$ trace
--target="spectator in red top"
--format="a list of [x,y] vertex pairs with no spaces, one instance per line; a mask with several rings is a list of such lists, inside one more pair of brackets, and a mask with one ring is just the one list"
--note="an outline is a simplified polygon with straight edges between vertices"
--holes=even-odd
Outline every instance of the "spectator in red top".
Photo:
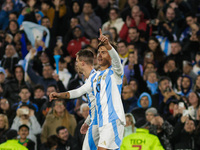
[[73,34],[74,38],[68,43],[67,49],[69,53],[72,58],[76,58],[76,55],[75,54],[85,46],[90,44],[90,41],[83,35],[84,33],[82,27],[79,25],[75,26],[75,27],[73,31]]
[[125,40],[129,41],[128,34],[128,29],[131,27],[136,27],[140,30],[142,30],[147,31],[147,27],[148,27],[146,23],[146,20],[144,19],[144,15],[140,9],[140,7],[136,5],[134,6],[133,7],[131,13],[131,17],[127,16],[126,21],[123,26],[119,34],[119,35],[122,40]]

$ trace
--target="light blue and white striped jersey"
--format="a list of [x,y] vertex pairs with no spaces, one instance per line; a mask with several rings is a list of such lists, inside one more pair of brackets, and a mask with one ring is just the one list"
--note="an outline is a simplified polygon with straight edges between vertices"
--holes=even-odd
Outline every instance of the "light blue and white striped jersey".
[[97,125],[97,110],[95,109],[96,107],[96,102],[94,92],[93,94],[91,86],[93,84],[91,83],[93,75],[97,72],[96,71],[94,68],[90,73],[90,74],[88,78],[82,86],[74,90],[68,91],[70,94],[70,99],[78,98],[79,97],[83,95],[84,94],[86,94],[88,99],[89,113],[90,119],[89,121],[87,117],[87,123],[93,123],[93,125]]
[[96,97],[97,113],[99,127],[101,127],[115,120],[120,119],[120,120],[125,126],[125,116],[121,98],[121,92],[123,80],[123,67],[122,65],[118,54],[114,48],[110,49],[112,50],[108,50],[110,57],[111,55],[112,62],[112,66],[111,66],[105,70],[96,72],[91,79],[93,92]]

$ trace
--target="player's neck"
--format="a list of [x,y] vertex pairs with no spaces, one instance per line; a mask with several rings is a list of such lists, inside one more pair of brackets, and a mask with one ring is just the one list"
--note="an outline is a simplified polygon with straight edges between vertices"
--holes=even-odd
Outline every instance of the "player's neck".
[[109,65],[100,66],[100,70],[102,71],[105,70],[110,67],[110,64],[107,64]]
[[93,66],[89,66],[85,68],[83,72],[83,75],[87,78],[88,78],[93,68]]

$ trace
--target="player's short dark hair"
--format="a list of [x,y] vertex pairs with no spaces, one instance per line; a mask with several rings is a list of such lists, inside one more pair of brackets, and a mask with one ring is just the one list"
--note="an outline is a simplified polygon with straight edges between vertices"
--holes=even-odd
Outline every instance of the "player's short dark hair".
[[93,65],[94,63],[94,54],[91,50],[83,49],[84,50],[80,50],[80,51],[76,53],[76,56],[78,56],[80,61],[83,61],[87,63],[88,64]]
[[68,129],[64,126],[60,126],[56,128],[56,133],[59,134],[59,131],[64,129]]
[[[117,47],[115,44],[111,43],[110,43],[112,47],[113,47],[116,51]],[[98,49],[103,46],[105,45],[102,43],[99,44],[97,49]]]

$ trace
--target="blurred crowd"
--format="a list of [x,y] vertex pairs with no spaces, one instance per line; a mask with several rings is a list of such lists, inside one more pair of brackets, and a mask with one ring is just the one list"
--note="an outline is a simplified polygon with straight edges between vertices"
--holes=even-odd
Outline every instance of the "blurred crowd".
[[[87,97],[84,95],[78,99],[49,101],[49,93],[54,92],[63,92],[77,88],[84,84],[85,79],[83,75],[77,72],[75,65],[76,53],[82,49],[90,49],[95,55],[94,62],[95,70],[99,69],[97,62],[97,52],[99,31],[99,27],[115,46],[124,68],[123,86],[121,95],[126,118],[126,124],[122,144],[120,149],[125,150],[131,146],[146,149],[150,146],[153,150],[154,140],[161,144],[163,149],[170,150],[196,150],[200,149],[200,22],[200,1],[196,0],[72,0],[0,0],[0,126],[0,149],[12,145],[21,149],[40,150],[81,150],[84,138],[79,130],[90,112],[87,103]],[[59,69],[56,67],[54,55],[61,55],[58,63]]]

